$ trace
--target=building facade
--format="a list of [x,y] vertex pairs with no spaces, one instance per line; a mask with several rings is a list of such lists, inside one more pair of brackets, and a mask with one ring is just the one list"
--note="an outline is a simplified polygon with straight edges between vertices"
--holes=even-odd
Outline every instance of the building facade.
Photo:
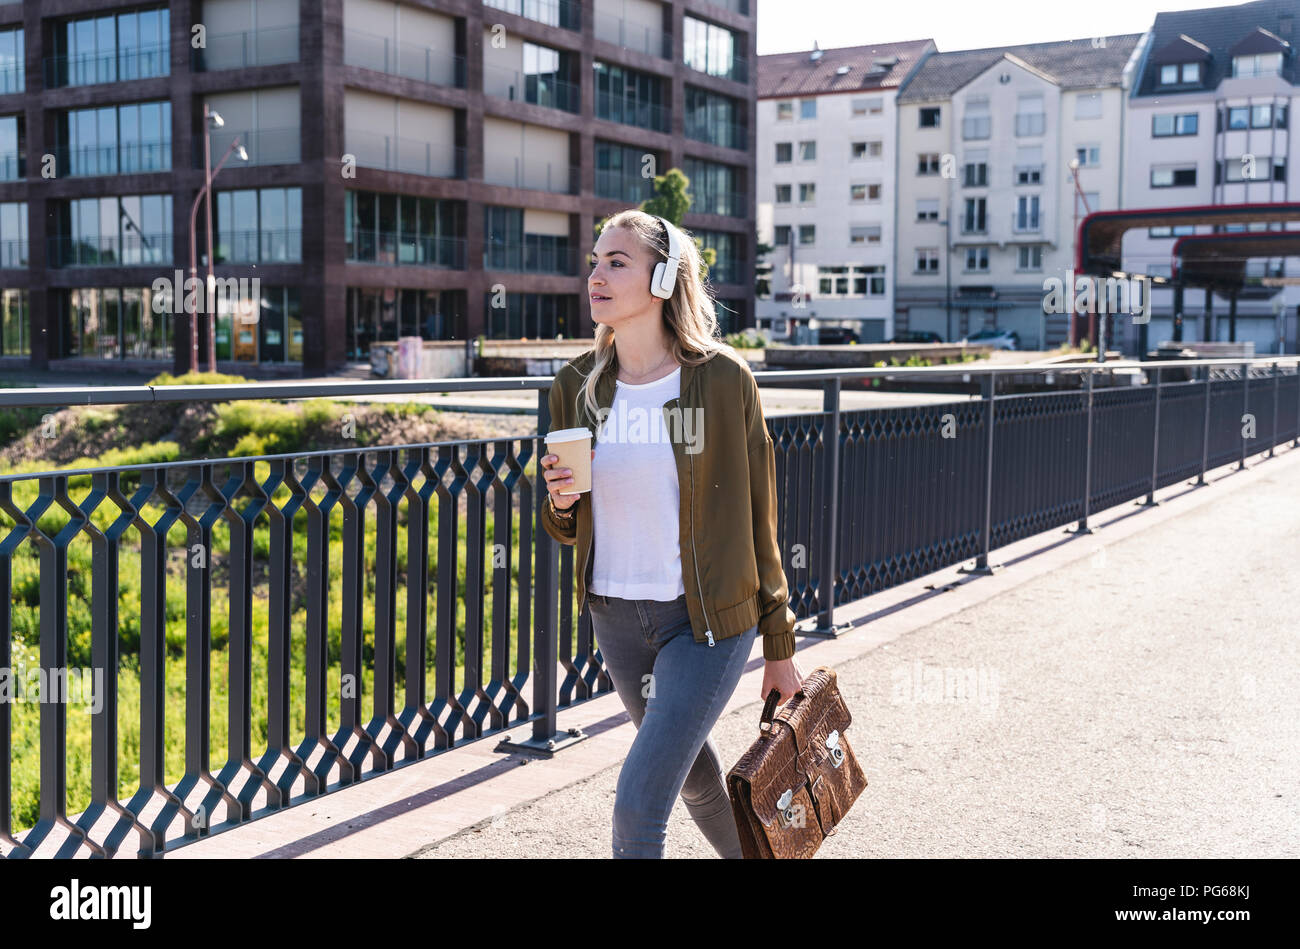
[[758,224],[760,242],[773,248],[757,264],[756,301],[758,327],[776,340],[791,338],[797,327],[842,326],[851,329],[862,342],[880,342],[893,336],[894,292],[897,274],[893,257],[895,185],[895,97],[898,88],[935,47],[932,40],[759,56],[757,116]]
[[[258,299],[234,299],[217,316],[216,355],[222,365],[311,375],[366,358],[371,342],[415,335],[429,339],[590,337],[584,265],[599,219],[650,197],[654,176],[679,166],[692,178],[693,205],[682,224],[718,252],[711,278],[725,331],[753,324],[755,19],[752,0],[320,0],[178,0],[130,5],[102,0],[27,0],[0,8],[0,365],[188,367],[190,319],[175,304],[174,274],[189,272],[191,209],[204,183],[204,106],[221,117],[211,125],[211,165],[224,161],[211,196],[215,277],[260,279]],[[201,201],[195,219],[197,271],[207,268],[206,211]]]
[[[949,342],[989,328],[1016,332],[1021,348],[1049,348],[1068,340],[1067,315],[1045,312],[1045,280],[1064,277],[1072,262],[1076,215],[1122,206],[1124,90],[1132,75],[1141,33],[1067,41],[930,54],[897,94],[896,317],[899,331],[930,331]],[[1070,161],[1078,159],[1078,187]]]
[[[1126,134],[1130,146],[1124,186],[1129,208],[1182,207],[1297,201],[1293,181],[1300,137],[1294,116],[1300,72],[1296,54],[1296,19],[1300,6],[1288,0],[1262,0],[1237,6],[1157,14],[1127,105]],[[1246,262],[1247,282],[1235,301],[1194,286],[1183,291],[1183,339],[1228,340],[1232,332],[1228,313],[1236,309],[1235,339],[1255,342],[1256,352],[1294,351],[1300,286],[1267,284],[1288,278],[1284,257]],[[1171,277],[1173,244],[1183,235],[1215,233],[1218,226],[1185,225],[1128,231],[1123,240],[1124,271]],[[1153,295],[1150,340],[1170,339],[1173,334],[1174,290],[1157,286]],[[1222,232],[1269,229],[1268,224],[1222,225]],[[1137,335],[1130,322],[1116,325],[1117,340]]]

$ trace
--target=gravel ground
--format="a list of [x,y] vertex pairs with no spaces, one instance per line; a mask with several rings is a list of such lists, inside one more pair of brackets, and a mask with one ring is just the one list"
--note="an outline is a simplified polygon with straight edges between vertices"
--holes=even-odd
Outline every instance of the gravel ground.
[[[818,857],[1300,857],[1300,651],[1296,615],[1300,599],[1300,467],[1291,465],[1247,490],[1199,489],[1224,492],[1215,502],[1108,546],[1072,564],[837,667],[839,683],[855,719],[848,735],[870,783],[836,834],[821,847]],[[419,857],[608,857],[618,765],[421,851]],[[726,761],[734,762],[752,739],[760,707],[758,702],[723,718],[713,730]],[[679,858],[716,856],[678,801],[670,821],[666,855]],[[967,694],[945,697],[926,683],[942,670],[969,677]]]

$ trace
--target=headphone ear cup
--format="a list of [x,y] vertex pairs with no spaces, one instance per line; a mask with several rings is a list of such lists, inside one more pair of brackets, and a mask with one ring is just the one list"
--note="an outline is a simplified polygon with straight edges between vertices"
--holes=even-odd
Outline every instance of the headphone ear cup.
[[653,296],[662,298],[661,287],[666,268],[666,262],[657,263],[653,272],[650,290]]

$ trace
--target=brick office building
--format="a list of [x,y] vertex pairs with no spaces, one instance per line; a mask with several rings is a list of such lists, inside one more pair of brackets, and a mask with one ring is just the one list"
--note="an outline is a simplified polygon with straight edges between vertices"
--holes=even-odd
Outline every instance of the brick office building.
[[[382,0],[184,0],[137,4],[91,0],[29,0],[0,7],[0,367],[187,367],[190,319],[158,294],[157,280],[189,270],[191,205],[203,184],[204,104],[223,118],[210,132],[214,166],[237,136],[249,157],[229,157],[212,188],[216,277],[259,277],[261,294],[218,316],[217,355],[223,369],[314,374],[366,357],[370,342],[416,334],[432,339],[591,336],[583,276],[596,220],[649,197],[652,174],[680,166],[692,179],[693,210],[682,223],[719,252],[712,278],[726,330],[753,325],[754,173],[754,0],[441,0],[437,3]],[[206,267],[205,217],[200,205],[196,233],[200,275]]]

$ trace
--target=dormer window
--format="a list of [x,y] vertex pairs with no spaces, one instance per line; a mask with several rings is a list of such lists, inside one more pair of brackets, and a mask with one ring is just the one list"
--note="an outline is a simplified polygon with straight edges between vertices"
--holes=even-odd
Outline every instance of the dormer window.
[[1280,75],[1282,66],[1282,53],[1278,52],[1247,55],[1238,55],[1233,57],[1233,76],[1237,78],[1258,77]]
[[1186,62],[1179,64],[1162,65],[1160,73],[1160,81],[1162,85],[1200,83],[1200,62]]

